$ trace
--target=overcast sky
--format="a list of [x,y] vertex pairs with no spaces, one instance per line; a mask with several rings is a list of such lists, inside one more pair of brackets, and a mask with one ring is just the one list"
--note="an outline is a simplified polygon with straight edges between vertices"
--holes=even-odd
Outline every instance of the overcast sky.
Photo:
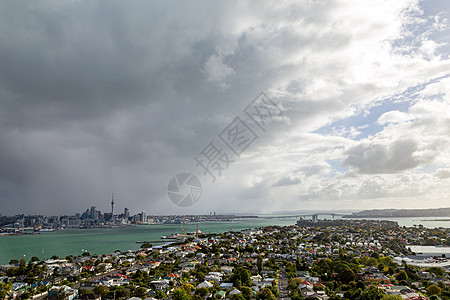
[[[0,214],[72,214],[93,206],[108,212],[111,193],[115,191],[116,213],[128,207],[132,214],[145,210],[149,214],[172,214],[281,211],[311,209],[425,208],[450,206],[450,59],[449,2],[445,0],[410,0],[250,1],[6,1],[0,2]],[[169,200],[167,192],[169,180],[181,172],[193,173],[201,181],[202,195],[195,205],[181,209]],[[274,108],[262,128],[245,113],[245,109],[263,91],[270,99],[266,108]],[[235,117],[248,127],[247,136],[239,136],[237,154],[224,142],[230,139]],[[205,153],[212,155],[213,146],[220,152],[215,161],[221,172],[211,164],[207,174],[195,159],[207,162]]]

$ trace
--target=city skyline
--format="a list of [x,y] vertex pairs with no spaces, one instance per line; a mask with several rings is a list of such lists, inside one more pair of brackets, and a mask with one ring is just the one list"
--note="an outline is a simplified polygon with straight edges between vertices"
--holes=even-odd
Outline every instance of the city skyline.
[[[127,207],[132,211],[143,210],[156,215],[197,214],[213,211],[224,213],[262,213],[307,209],[446,208],[450,194],[450,32],[449,27],[450,3],[442,0],[356,1],[285,1],[281,3],[265,2],[188,2],[55,1],[0,2],[0,202],[2,215],[13,215],[18,213],[56,215],[69,214],[94,205],[120,211]],[[239,128],[244,128],[248,134],[238,137]]]

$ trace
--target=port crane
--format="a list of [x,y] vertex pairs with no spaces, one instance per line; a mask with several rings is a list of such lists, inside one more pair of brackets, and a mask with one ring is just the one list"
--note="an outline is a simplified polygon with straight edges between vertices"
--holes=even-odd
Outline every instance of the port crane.
[[182,232],[181,236],[185,237],[183,236],[185,236],[184,227],[183,229],[183,225],[184,224],[180,223]]

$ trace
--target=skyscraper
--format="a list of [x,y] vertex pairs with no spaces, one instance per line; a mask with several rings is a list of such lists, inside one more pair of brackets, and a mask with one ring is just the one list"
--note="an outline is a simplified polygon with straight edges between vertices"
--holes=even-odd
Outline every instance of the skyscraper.
[[90,219],[95,219],[96,206],[91,206],[90,211]]

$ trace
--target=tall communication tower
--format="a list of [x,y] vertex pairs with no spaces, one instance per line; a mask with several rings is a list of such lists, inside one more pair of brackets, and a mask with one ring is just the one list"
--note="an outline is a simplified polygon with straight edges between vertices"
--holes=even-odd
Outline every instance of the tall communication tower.
[[114,192],[112,193],[111,208],[111,219],[115,218],[114,217]]

